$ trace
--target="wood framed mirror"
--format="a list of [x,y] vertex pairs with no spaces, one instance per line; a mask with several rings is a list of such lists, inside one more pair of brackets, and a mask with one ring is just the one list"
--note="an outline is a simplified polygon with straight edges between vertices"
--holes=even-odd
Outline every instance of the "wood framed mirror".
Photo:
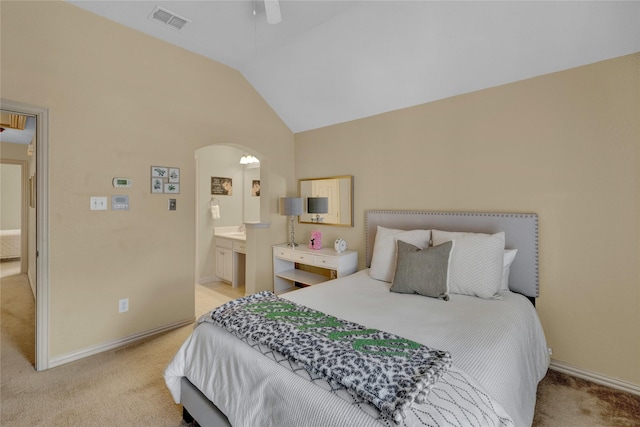
[[[305,223],[322,225],[345,226],[353,227],[353,177],[351,175],[330,177],[302,179],[299,180],[299,195],[303,199],[304,213],[298,217],[298,223]],[[320,209],[313,209],[319,205]]]

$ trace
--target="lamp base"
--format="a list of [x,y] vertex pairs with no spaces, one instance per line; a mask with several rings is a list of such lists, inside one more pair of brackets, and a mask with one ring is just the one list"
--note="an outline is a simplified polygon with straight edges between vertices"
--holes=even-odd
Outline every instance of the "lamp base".
[[294,215],[290,215],[290,230],[289,241],[287,244],[288,247],[290,247],[294,248],[299,245],[295,242],[295,220],[296,216]]

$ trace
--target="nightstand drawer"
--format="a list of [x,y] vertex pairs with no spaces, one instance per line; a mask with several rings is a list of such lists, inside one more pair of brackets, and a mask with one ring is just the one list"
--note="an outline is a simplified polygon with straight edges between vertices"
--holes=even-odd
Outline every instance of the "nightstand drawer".
[[318,255],[314,255],[314,265],[321,267],[334,269],[338,267],[338,258],[336,257],[330,257]]
[[274,247],[274,256],[279,258],[291,260],[295,260],[292,250],[287,248],[282,248]]
[[292,251],[292,253],[294,261],[305,264],[312,265],[314,264],[314,255],[308,253],[297,251]]

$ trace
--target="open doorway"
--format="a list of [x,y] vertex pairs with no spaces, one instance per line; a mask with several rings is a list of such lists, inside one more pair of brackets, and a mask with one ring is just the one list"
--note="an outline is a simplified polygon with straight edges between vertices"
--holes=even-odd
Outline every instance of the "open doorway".
[[26,355],[30,360],[34,360],[36,370],[48,369],[48,326],[48,229],[48,109],[3,99],[0,102],[0,127],[4,129],[0,134],[2,149],[0,156],[3,164],[19,164],[21,170],[19,179],[20,193],[20,272],[26,275],[35,300],[35,355]]
[[[250,255],[245,224],[258,224],[261,219],[261,207],[263,194],[261,190],[261,155],[243,146],[232,144],[215,144],[195,150],[196,190],[196,228],[195,303],[196,315],[230,300],[245,295],[246,262]],[[224,230],[234,233],[233,239],[216,239],[215,234]],[[222,184],[228,182],[233,191],[226,190]],[[215,215],[211,211],[215,207]]]
[[[29,246],[30,228],[28,198],[28,178],[31,168],[35,173],[35,162],[31,159],[33,152],[31,148],[35,138],[35,117],[13,113],[2,110],[0,115],[0,270],[2,294],[3,322],[16,327],[3,328],[11,337],[11,341],[3,341],[3,357],[18,352],[31,363],[35,363],[35,280],[29,280]],[[5,349],[6,344],[16,348]]]

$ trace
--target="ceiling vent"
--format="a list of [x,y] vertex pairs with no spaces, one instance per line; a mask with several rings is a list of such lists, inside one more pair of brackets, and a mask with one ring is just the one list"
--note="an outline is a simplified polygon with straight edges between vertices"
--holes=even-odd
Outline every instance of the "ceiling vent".
[[182,29],[189,22],[189,20],[178,15],[174,13],[160,7],[156,6],[155,8],[149,17],[150,20],[159,21],[178,30]]

